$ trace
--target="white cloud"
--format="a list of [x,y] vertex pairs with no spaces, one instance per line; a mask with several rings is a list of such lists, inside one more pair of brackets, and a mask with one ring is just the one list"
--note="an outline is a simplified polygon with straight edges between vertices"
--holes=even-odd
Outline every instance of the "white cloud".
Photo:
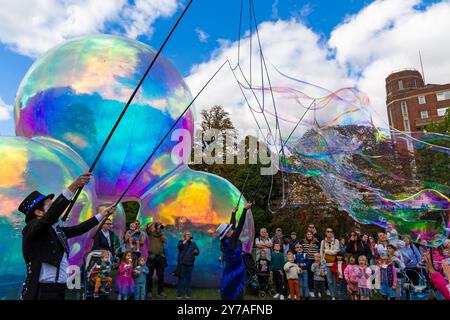
[[198,36],[199,41],[203,43],[207,43],[208,42],[208,38],[211,36],[208,34],[203,30],[199,28],[196,28],[195,30]]
[[377,1],[367,7],[356,15],[351,17],[341,25],[336,27],[331,36],[329,43],[336,53],[336,58],[339,64],[348,66],[352,73],[358,73],[358,87],[370,95],[373,106],[382,118],[387,121],[385,102],[385,77],[393,71],[404,68],[415,68],[420,70],[418,51],[421,51],[424,61],[426,81],[430,83],[450,83],[450,34],[443,30],[450,30],[450,1],[445,1],[430,6],[423,11],[416,9],[423,2],[416,0],[390,0],[388,1]]
[[13,106],[6,104],[0,96],[0,121],[8,120],[12,119],[12,116]]
[[116,24],[123,29],[127,36],[135,38],[140,35],[145,34],[150,36],[153,32],[152,25],[158,17],[167,17],[173,14],[177,9],[177,0],[137,0],[131,5],[125,0],[30,0],[26,1],[8,0],[3,0],[0,9],[0,40],[14,50],[24,55],[35,57],[67,39],[83,35],[104,32],[108,24]]
[[[444,30],[450,30],[450,2],[446,1],[426,7],[418,0],[377,0],[335,27],[329,39],[324,39],[303,24],[300,19],[287,21],[265,22],[259,25],[263,49],[266,57],[275,66],[282,71],[297,78],[334,90],[353,85],[369,95],[373,108],[372,114],[377,125],[386,127],[387,119],[385,101],[385,77],[395,70],[405,68],[419,68],[418,50],[421,50],[424,61],[426,79],[428,83],[450,83],[450,34]],[[256,125],[249,110],[244,101],[231,73],[227,71],[219,76],[204,92],[196,104],[198,110],[210,107],[215,104],[222,104],[232,115],[233,121],[238,128],[255,128]],[[209,78],[225,59],[229,59],[236,63],[237,42],[222,40],[219,47],[211,56],[209,60],[192,67],[190,75],[186,79],[194,94]],[[249,42],[244,40],[241,44],[241,62],[244,72],[249,73]],[[293,110],[279,101],[280,114],[294,117],[300,110]],[[272,84],[281,85],[286,82],[272,71]],[[254,65],[253,76],[255,83],[260,79]],[[251,57],[256,61],[257,54]],[[420,4],[422,10],[417,9]]]
[[[327,48],[322,42],[320,37],[301,23],[293,19],[288,21],[264,22],[259,25],[259,32],[262,46],[267,62],[272,84],[281,87],[286,84],[286,79],[277,74],[271,66],[272,64],[280,70],[293,76],[332,89],[336,89],[354,84],[346,75],[346,70],[333,61],[326,59],[329,53]],[[222,105],[230,113],[235,126],[241,130],[257,128],[253,118],[235,81],[232,73],[228,69],[220,73],[217,77],[198,99],[196,105],[198,112],[215,104]],[[193,67],[190,75],[186,80],[194,95],[224,61],[229,59],[234,66],[237,62],[237,51],[238,43],[222,40],[218,49],[212,53],[210,60]],[[289,119],[297,119],[304,110],[291,102],[286,104],[277,94],[277,107],[280,114]],[[248,33],[242,40],[240,48],[241,64],[244,73],[249,73],[250,63]],[[259,64],[259,56],[256,50],[256,41],[254,38],[252,61],[252,83],[257,86],[261,80]],[[269,112],[274,112],[269,94],[265,94],[266,107]],[[274,117],[268,116],[269,124],[273,130],[275,126]],[[248,93],[247,97],[255,107],[255,100]],[[255,115],[261,124],[265,121],[261,115]],[[262,100],[261,94],[259,93],[260,100]],[[290,126],[286,122],[284,126]]]
[[153,22],[160,17],[169,17],[178,9],[178,4],[176,0],[136,0],[134,5],[127,4],[123,9],[121,15],[122,19],[122,23],[126,31],[126,35],[131,38],[135,38],[142,34],[151,35],[154,31],[152,27]]

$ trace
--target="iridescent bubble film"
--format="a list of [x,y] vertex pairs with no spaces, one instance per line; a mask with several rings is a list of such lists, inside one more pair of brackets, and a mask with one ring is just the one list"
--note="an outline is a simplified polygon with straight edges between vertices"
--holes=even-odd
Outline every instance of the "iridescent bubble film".
[[[33,140],[22,137],[0,137],[0,232],[2,239],[0,243],[0,296],[16,300],[25,276],[26,270],[22,254],[22,237],[21,233],[24,226],[24,215],[17,210],[20,203],[32,191],[37,190],[44,194],[53,193],[57,196],[80,174],[84,171],[86,166],[79,157],[75,157],[68,149],[56,142],[45,142],[39,139]],[[93,215],[93,203],[97,202],[93,190],[92,183],[85,187],[72,211],[69,223],[82,220]],[[73,257],[70,262],[74,263],[81,259],[81,254],[84,249],[84,240],[79,238],[71,239]]]
[[352,87],[331,91],[321,87],[289,76],[275,69],[278,76],[272,88],[241,86],[249,96],[250,89],[263,94],[273,93],[279,108],[268,106],[259,109],[253,102],[252,108],[275,122],[278,132],[282,138],[278,141],[265,141],[280,153],[280,168],[284,173],[301,174],[313,178],[326,196],[340,210],[348,212],[357,222],[373,224],[395,230],[402,235],[410,235],[415,242],[425,240],[429,246],[438,246],[447,238],[449,233],[450,185],[445,176],[450,170],[450,136],[427,132],[402,132],[383,124],[375,125],[375,118],[378,123],[382,119],[371,104],[367,95]]
[[[66,42],[43,55],[34,63],[22,81],[17,94],[15,113],[17,134],[25,137],[46,136],[62,141],[79,153],[89,166],[93,161],[136,86],[155,55],[155,51],[147,45],[134,40],[108,35],[94,35],[80,38]],[[96,181],[96,190],[99,197],[113,201],[120,195],[139,168],[143,164],[165,133],[175,121],[192,99],[190,92],[183,79],[169,60],[160,56],[138,92],[94,170]],[[127,194],[131,199],[140,197],[149,187],[178,166],[171,161],[170,153],[176,142],[166,141],[161,147]],[[184,129],[193,132],[193,116],[192,108],[177,125],[176,129]]]
[[[177,170],[146,193],[141,200],[142,205],[139,217],[140,223],[144,226],[155,221],[161,221],[166,227],[164,231],[168,237],[168,241],[165,247],[169,265],[168,270],[172,270],[176,265],[178,251],[176,247],[178,240],[182,240],[184,231],[191,231],[195,241],[200,249],[200,254],[196,259],[193,276],[193,285],[213,287],[218,285],[220,279],[222,266],[218,259],[221,255],[219,239],[215,231],[220,222],[229,222],[232,209],[237,205],[241,193],[233,185],[223,178],[207,173],[194,171],[186,167]],[[254,235],[253,218],[249,210],[244,228],[240,238],[243,244],[244,251],[250,252],[252,247]],[[241,215],[245,200],[241,197],[237,219]],[[168,281],[176,284],[176,278],[168,274]]]

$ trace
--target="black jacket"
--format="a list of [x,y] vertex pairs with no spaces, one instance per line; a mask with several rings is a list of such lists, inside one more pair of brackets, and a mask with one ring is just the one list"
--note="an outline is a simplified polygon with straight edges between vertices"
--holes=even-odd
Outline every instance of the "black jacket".
[[46,263],[56,267],[58,267],[62,259],[65,251],[69,255],[68,249],[69,247],[67,239],[81,235],[87,232],[98,224],[98,220],[94,217],[78,225],[69,227],[61,227],[63,236],[59,237],[53,227],[70,203],[63,195],[60,195],[53,203],[45,216],[39,219],[33,219],[27,223],[22,232],[23,237],[22,242],[22,250],[27,269],[26,279],[22,291],[21,299],[26,300],[36,300],[40,273],[42,263]]
[[[179,240],[177,247],[178,249],[178,262],[179,264],[190,265],[188,266],[194,265],[195,261],[195,257],[199,255],[200,252],[195,242],[193,241],[188,241],[184,244],[183,245],[183,240]],[[195,253],[193,252],[196,251]]]
[[116,255],[115,254],[114,237],[115,237],[114,232],[110,231],[109,232],[110,239],[111,243],[111,246],[109,243],[107,239],[104,235],[100,229],[95,235],[94,237],[94,241],[93,245],[92,250],[106,250],[111,252],[112,256]]
[[346,248],[346,252],[354,256],[356,260],[357,260],[359,256],[364,255],[369,259],[369,256],[371,256],[371,253],[369,247],[364,244],[362,240],[358,239],[356,241],[352,240],[349,240]]

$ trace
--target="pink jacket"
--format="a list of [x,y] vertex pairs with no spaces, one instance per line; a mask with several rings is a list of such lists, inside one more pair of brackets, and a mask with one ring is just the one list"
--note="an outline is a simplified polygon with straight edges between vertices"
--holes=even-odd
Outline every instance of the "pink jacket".
[[450,300],[450,286],[448,282],[442,275],[440,272],[435,272],[430,275],[430,279],[433,284],[437,290],[441,293],[445,300]]
[[372,286],[370,279],[371,275],[372,277],[372,272],[370,268],[368,267],[364,268],[364,270],[360,268],[359,267],[359,271],[357,275],[358,281],[358,287],[361,288],[367,288],[371,289],[373,287]]

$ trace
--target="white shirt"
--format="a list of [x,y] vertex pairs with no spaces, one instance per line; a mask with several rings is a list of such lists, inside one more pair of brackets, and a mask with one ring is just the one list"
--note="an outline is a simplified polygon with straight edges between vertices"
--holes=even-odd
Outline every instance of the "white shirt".
[[338,261],[337,265],[338,269],[338,278],[343,278],[342,266],[343,262],[344,261]]
[[109,231],[105,231],[102,229],[101,231],[103,235],[104,235],[108,242],[109,246],[111,246],[110,232]]
[[[56,281],[56,275],[58,268],[46,263],[42,263],[40,273],[39,279],[39,283],[54,283],[65,284],[67,281],[67,269],[69,266],[67,253],[64,254],[60,263],[59,270],[60,270],[58,280]],[[74,193],[67,189],[62,192],[63,196],[68,200],[72,199]],[[97,214],[96,217],[99,222],[104,218],[101,214]]]

